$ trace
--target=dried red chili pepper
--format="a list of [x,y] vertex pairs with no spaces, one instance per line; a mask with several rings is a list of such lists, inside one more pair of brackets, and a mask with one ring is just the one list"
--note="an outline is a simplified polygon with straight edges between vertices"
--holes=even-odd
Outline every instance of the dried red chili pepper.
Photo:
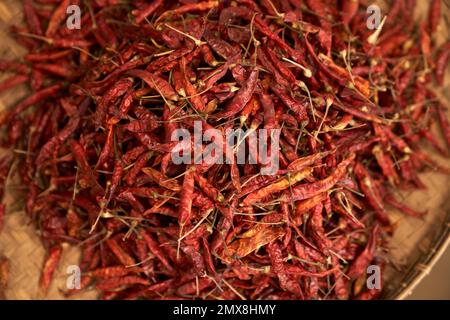
[[344,24],[348,25],[351,21],[357,12],[358,10],[359,4],[359,0],[344,0],[342,3],[342,20]]
[[441,0],[432,0],[429,8],[428,19],[428,23],[429,23],[428,27],[428,31],[431,33],[435,33],[439,24],[440,20],[441,12]]
[[436,66],[435,73],[437,82],[441,85],[443,85],[444,81],[445,72],[447,67],[450,60],[450,42],[448,42],[442,46],[438,52],[438,54],[436,58]]
[[350,278],[354,279],[358,277],[362,274],[366,272],[368,266],[373,258],[376,246],[377,239],[379,235],[380,229],[379,225],[377,223],[373,228],[370,235],[369,239],[365,248],[353,262],[350,266],[347,274]]
[[28,97],[18,104],[15,107],[9,114],[9,119],[10,119],[18,115],[22,112],[23,112],[30,107],[50,97],[52,97],[61,89],[61,85],[53,85],[51,86],[46,88],[40,91],[39,91]]
[[191,217],[192,203],[194,191],[194,173],[192,169],[187,171],[184,177],[182,188],[183,192],[181,195],[179,207],[179,215],[178,222],[182,229],[187,223],[188,223]]
[[145,242],[146,242],[149,249],[163,264],[170,272],[173,272],[173,268],[163,251],[159,248],[159,244],[153,238],[150,234],[144,231],[141,231],[140,235],[141,235]]
[[135,260],[123,250],[116,240],[112,239],[106,239],[106,244],[111,251],[116,257],[120,263],[122,263],[125,267],[135,265]]
[[53,246],[49,251],[45,261],[44,265],[39,282],[39,286],[41,290],[45,293],[47,293],[53,278],[53,275],[59,263],[63,250],[61,246]]
[[288,192],[285,192],[284,196],[284,200],[289,201],[295,201],[307,199],[315,196],[321,193],[330,189],[343,177],[348,166],[352,163],[355,158],[355,154],[351,154],[338,165],[336,169],[331,175],[324,179],[315,183],[305,184],[298,185]]
[[282,289],[289,291],[295,294],[296,296],[301,298],[303,295],[299,283],[295,281],[293,275],[289,275],[284,265],[282,255],[281,249],[275,240],[267,245],[267,249],[270,257],[273,269],[273,272],[277,275],[281,285]]
[[6,79],[0,83],[0,93],[3,91],[7,90],[14,87],[22,84],[28,81],[28,76],[22,75],[15,75],[17,76],[12,76]]
[[119,287],[123,286],[136,285],[140,285],[149,286],[150,284],[149,280],[147,279],[136,276],[132,276],[128,275],[129,276],[123,276],[112,278],[104,279],[97,283],[95,287],[100,290],[106,291],[109,290],[116,289]]
[[[206,1],[136,1],[122,7],[118,1],[75,1],[83,13],[81,31],[63,28],[68,1],[42,0],[24,2],[26,26],[12,29],[14,36],[30,50],[21,61],[0,60],[0,71],[13,74],[0,84],[0,91],[27,83],[32,92],[0,114],[0,124],[6,133],[1,143],[10,154],[0,160],[0,181],[4,185],[13,173],[27,189],[26,210],[31,220],[41,226],[43,242],[51,249],[43,280],[48,287],[62,243],[82,243],[82,290],[96,281],[102,299],[214,298],[219,299],[318,299],[377,298],[379,293],[362,288],[368,263],[382,264],[377,249],[386,245],[380,240],[381,224],[385,232],[390,230],[386,204],[414,217],[423,215],[392,196],[394,188],[425,188],[417,173],[427,168],[449,172],[423,151],[421,143],[427,141],[445,153],[430,129],[438,119],[444,136],[450,143],[444,105],[425,86],[434,74],[438,84],[443,83],[448,57],[448,43],[437,49],[434,33],[439,23],[441,1],[432,1],[427,21],[417,23],[406,8],[413,8],[416,1],[394,1],[382,33],[366,29],[366,4],[358,0],[332,1]],[[266,163],[260,154],[262,138],[240,141],[255,163],[239,163],[236,148],[223,144],[227,164],[176,164],[171,154],[177,145],[171,138],[180,129],[192,133],[198,120],[202,122],[202,133],[215,128],[224,136],[228,129],[244,129],[259,135],[261,129],[280,129],[278,170],[271,176],[260,175]],[[182,150],[183,155],[193,146],[205,152],[208,142],[190,140]],[[373,230],[367,241],[363,236],[364,230]]]
[[253,93],[256,87],[258,79],[259,71],[255,67],[250,73],[244,85],[227,105],[223,111],[216,116],[220,118],[231,117],[240,112],[250,100]]

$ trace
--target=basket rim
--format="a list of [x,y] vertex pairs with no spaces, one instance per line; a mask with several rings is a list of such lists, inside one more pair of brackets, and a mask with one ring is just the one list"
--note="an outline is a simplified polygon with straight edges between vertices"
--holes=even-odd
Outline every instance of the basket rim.
[[[442,224],[442,227],[440,231],[434,239],[428,253],[420,256],[415,263],[413,263],[395,292],[388,296],[387,299],[399,300],[403,300],[412,294],[413,291],[430,272],[447,249],[450,248],[450,211],[447,211],[447,215],[445,220]],[[424,267],[416,268],[420,265]]]

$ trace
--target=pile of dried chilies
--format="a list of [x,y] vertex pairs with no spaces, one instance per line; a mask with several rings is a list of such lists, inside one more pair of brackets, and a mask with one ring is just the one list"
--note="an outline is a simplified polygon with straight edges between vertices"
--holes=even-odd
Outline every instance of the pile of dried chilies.
[[[382,291],[365,287],[367,265],[386,267],[386,239],[393,230],[386,211],[393,207],[418,218],[423,214],[407,207],[393,195],[395,189],[425,188],[417,173],[426,167],[444,171],[420,148],[424,139],[445,156],[448,150],[430,132],[431,124],[439,122],[446,141],[450,146],[450,133],[444,107],[426,85],[434,81],[442,85],[450,50],[448,43],[438,49],[434,37],[440,18],[440,1],[433,0],[427,20],[417,23],[412,16],[415,0],[394,0],[379,31],[366,28],[366,7],[357,0],[330,1],[326,0],[143,1],[93,0],[24,0],[25,25],[11,28],[19,43],[30,50],[21,61],[0,60],[0,71],[13,74],[0,84],[0,92],[26,82],[31,94],[1,114],[2,145],[10,151],[0,159],[1,180],[7,184],[12,170],[18,173],[21,185],[27,187],[23,198],[26,212],[39,231],[48,252],[40,281],[41,290],[47,291],[66,242],[81,247],[81,289],[65,291],[68,296],[95,286],[103,299],[169,299],[182,298],[219,299],[376,299]],[[278,174],[259,175],[262,164],[175,165],[171,159],[171,133],[180,128],[192,131],[194,121],[202,121],[204,129],[257,128],[281,128]],[[66,7],[75,4],[81,6],[81,30],[66,28]]]

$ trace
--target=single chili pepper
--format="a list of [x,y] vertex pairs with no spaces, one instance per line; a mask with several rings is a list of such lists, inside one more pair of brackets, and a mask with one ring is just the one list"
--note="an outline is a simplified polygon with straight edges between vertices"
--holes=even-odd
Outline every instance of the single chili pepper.
[[389,224],[389,220],[387,216],[387,213],[384,207],[379,193],[368,171],[364,168],[362,164],[356,163],[354,168],[355,174],[360,182],[360,187],[363,192],[367,198],[367,200],[370,205],[375,211],[378,219],[381,223],[385,224]]
[[23,75],[29,74],[30,70],[29,66],[19,62],[12,61],[1,59],[0,60],[0,71],[5,71],[12,72],[20,74],[25,74]]
[[211,88],[221,79],[225,76],[229,69],[231,65],[235,62],[238,55],[235,55],[235,56],[228,58],[226,62],[210,73],[206,74],[201,80],[202,83],[204,83],[204,87],[207,88]]
[[373,114],[355,109],[340,103],[335,103],[334,106],[335,106],[343,111],[351,114],[356,117],[367,121],[371,121],[375,123],[378,123],[383,124],[385,121],[379,117]]
[[343,300],[348,299],[350,294],[349,291],[349,282],[343,275],[339,274],[335,274],[335,280],[334,291],[336,295],[336,298],[339,299]]
[[323,219],[322,212],[324,207],[321,203],[313,209],[309,224],[310,229],[312,238],[317,245],[320,249],[320,250],[326,254],[328,254],[328,251],[331,246],[330,240],[326,237],[325,232],[323,226]]
[[297,84],[297,81],[294,75],[285,64],[283,64],[275,53],[269,46],[265,46],[264,49],[266,53],[273,65],[276,69],[282,76],[285,79],[289,82],[292,87],[293,84]]
[[201,241],[203,250],[203,258],[205,262],[206,266],[208,270],[211,274],[216,275],[217,273],[216,268],[214,264],[213,258],[210,250],[208,240],[205,238],[207,237],[203,237]]
[[399,183],[399,178],[396,171],[395,170],[394,164],[390,156],[386,155],[378,144],[372,149],[372,153],[374,154],[378,164],[381,168],[384,174],[392,185],[395,185]]
[[109,124],[108,126],[108,130],[105,144],[100,154],[99,153],[98,162],[97,160],[96,168],[103,168],[107,169],[108,167],[107,161],[112,155],[114,140],[114,124]]
[[311,174],[313,170],[310,168],[306,168],[297,172],[291,176],[290,175],[275,182],[248,195],[242,202],[241,205],[245,206],[254,204],[261,200],[265,198],[269,195],[286,189],[291,187],[295,184]]
[[194,246],[186,245],[182,245],[181,249],[189,257],[192,262],[192,264],[197,275],[201,277],[205,276],[206,274],[206,269],[205,262],[202,255],[201,254]]
[[[129,171],[126,175],[124,179],[126,183],[130,186],[134,185],[137,176],[141,171],[147,164],[147,163],[152,156],[152,154],[148,152],[141,154],[136,161],[134,165]],[[126,161],[125,164],[127,163]]]
[[350,81],[353,86],[363,95],[367,97],[371,96],[370,87],[368,81],[358,76],[350,77],[350,76],[347,70],[335,64],[332,59],[322,54],[320,54],[316,57],[319,64],[327,73],[338,81],[343,82],[343,80]]
[[74,140],[70,140],[70,145],[72,149],[72,153],[79,167],[81,173],[81,177],[79,180],[80,185],[82,188],[93,187],[93,192],[100,192],[102,189],[95,177],[95,175],[88,163],[86,157],[86,153],[82,145],[78,142]]
[[327,151],[325,152],[319,152],[315,154],[308,156],[299,158],[290,163],[287,169],[291,171],[298,171],[303,169],[306,167],[313,165],[316,161],[321,159],[331,153]]
[[371,232],[369,239],[365,248],[357,258],[353,262],[350,266],[347,274],[350,278],[355,279],[362,274],[366,272],[367,267],[370,263],[372,261],[376,246],[377,239],[380,231],[380,227],[376,223]]
[[178,101],[178,97],[174,90],[169,83],[162,78],[151,74],[149,72],[135,69],[126,71],[127,75],[140,78],[151,88],[155,90],[169,100]]
[[277,276],[280,282],[280,286],[285,290],[289,291],[295,294],[296,296],[301,297],[303,296],[301,289],[297,281],[295,281],[293,277],[288,274],[283,262],[281,249],[277,242],[273,241],[267,245],[267,249],[271,260],[273,271]]
[[1,82],[0,83],[0,93],[4,91],[14,87],[22,84],[28,81],[28,76],[24,75],[16,75],[8,78]]
[[233,186],[238,191],[236,192],[240,192],[242,189],[240,181],[240,175],[239,170],[235,156],[233,154],[232,158],[232,162],[231,165],[230,174]]
[[252,96],[252,97],[245,107],[243,109],[240,114],[240,123],[243,124],[244,124],[252,113],[256,113],[260,108],[260,104],[258,99],[254,96]]
[[287,273],[291,274],[295,274],[296,276],[311,277],[319,277],[317,278],[325,277],[332,274],[336,272],[337,268],[335,267],[331,269],[325,271],[317,272],[311,272],[304,269],[298,266],[290,265],[289,264],[286,268]]
[[193,46],[184,46],[176,50],[169,55],[157,59],[152,62],[147,66],[146,71],[150,72],[154,72],[158,71],[162,72],[171,70],[179,63],[178,59],[189,54],[193,52]]
[[38,91],[42,89],[44,82],[44,73],[41,71],[37,69],[33,69],[31,72],[30,79],[30,84],[33,91]]
[[56,65],[52,63],[36,63],[35,62],[34,67],[44,73],[50,73],[63,78],[69,78],[73,77],[73,71],[68,67],[64,65]]
[[441,129],[442,132],[447,144],[447,147],[450,148],[450,125],[444,109],[442,105],[438,105],[437,108],[438,116]]
[[410,216],[418,218],[425,216],[427,212],[420,212],[416,211],[405,205],[398,202],[394,197],[394,196],[387,194],[384,199],[389,204],[402,212]]
[[[269,71],[273,76],[276,82],[286,87],[288,87],[293,84],[295,83],[295,77],[293,77],[294,82],[290,82],[281,75],[279,71],[275,66],[272,61],[270,61],[265,52],[259,47],[257,49],[257,56],[259,61],[263,67]],[[233,72],[234,71],[239,68],[233,68]],[[238,77],[236,76],[233,78],[237,79]],[[245,72],[245,69],[241,70]]]
[[103,290],[105,291],[118,288],[122,286],[137,285],[135,284],[149,286],[150,284],[149,280],[137,276],[133,276],[127,275],[129,276],[123,276],[105,279],[104,279],[97,283],[95,287],[99,290]]
[[275,108],[270,97],[269,96],[265,94],[260,94],[259,97],[262,106],[264,111],[264,127],[267,129],[273,129],[277,127],[275,116]]
[[155,182],[159,185],[163,187],[173,191],[178,192],[181,190],[181,186],[175,181],[174,180],[170,180],[163,174],[156,170],[150,167],[146,168],[143,168],[142,171],[146,174]]
[[92,44],[90,41],[78,39],[47,39],[46,41],[52,46],[58,48],[66,48],[81,47],[83,48],[88,47]]
[[106,239],[106,244],[111,251],[113,253],[120,263],[122,263],[125,267],[135,265],[136,262],[135,262],[134,258],[127,254],[120,246],[115,239]]
[[149,233],[145,231],[141,231],[140,234],[141,236],[147,244],[149,250],[162,262],[165,267],[170,272],[174,272],[173,266],[169,263],[169,261],[164,253],[161,249],[159,244],[156,241]]
[[41,275],[39,282],[39,286],[43,293],[47,293],[49,288],[52,281],[53,275],[59,263],[63,250],[61,246],[55,246],[50,248],[47,255]]
[[127,151],[124,155],[123,154],[122,160],[125,165],[129,165],[130,164],[134,161],[147,150],[146,149],[144,146],[141,145]]
[[142,272],[142,269],[138,267],[133,267],[127,268],[123,266],[111,266],[113,267],[100,268],[93,270],[87,273],[91,276],[99,278],[111,278],[125,276],[131,273],[138,273]]
[[178,7],[178,8],[168,11],[164,12],[158,19],[159,20],[163,20],[161,19],[168,17],[166,16],[180,15],[191,12],[200,11],[206,11],[214,8],[218,6],[218,1],[206,1],[202,2],[194,3],[189,3]]
[[209,278],[199,278],[201,279],[191,281],[184,284],[180,286],[176,289],[177,294],[181,296],[186,296],[194,294],[198,291],[202,291],[207,288],[211,286],[215,282]]
[[339,164],[336,169],[331,175],[324,179],[320,181],[309,184],[302,184],[292,188],[289,192],[285,192],[283,195],[283,200],[288,201],[294,201],[307,199],[315,196],[319,194],[332,188],[343,176],[348,166],[352,163],[355,158],[355,154],[351,154]]
[[60,51],[54,51],[38,53],[29,53],[24,56],[24,60],[31,62],[40,62],[56,60],[67,57],[71,54],[72,54],[72,50],[62,50]]
[[306,122],[308,121],[308,117],[305,104],[296,100],[291,97],[282,89],[278,86],[273,86],[272,89],[287,107],[293,111],[296,115],[299,122]]
[[69,121],[65,127],[56,135],[45,144],[41,149],[36,160],[36,165],[41,166],[46,159],[50,158],[53,152],[57,150],[59,146],[63,143],[75,132],[79,125],[80,121],[80,115],[74,115]]
[[201,51],[203,58],[207,64],[213,67],[217,66],[218,65],[218,61],[215,58],[210,48],[207,44],[205,44],[200,46]]
[[5,211],[6,207],[5,204],[0,204],[0,231],[4,230],[3,229],[5,217]]
[[206,178],[199,174],[200,173],[194,172],[195,181],[199,187],[211,200],[221,202],[225,201],[224,197],[219,190],[217,190],[214,186],[210,184]]
[[434,34],[436,31],[440,21],[441,15],[441,0],[432,0],[429,8],[428,17],[428,30],[430,34]]
[[33,105],[40,103],[40,102],[49,97],[53,96],[61,89],[61,85],[53,85],[35,93],[22,101],[18,104],[16,106],[11,112],[9,115],[9,119],[10,119],[16,116],[24,111]]
[[434,135],[432,133],[427,130],[420,130],[420,135],[421,135],[430,142],[433,147],[437,151],[442,155],[445,157],[447,156],[447,151],[441,145]]
[[24,3],[24,12],[27,22],[28,26],[34,33],[38,35],[42,35],[43,34],[42,27],[34,7],[31,0],[26,0]]
[[51,37],[55,35],[60,24],[64,21],[66,17],[65,16],[67,8],[70,4],[71,2],[68,0],[63,0],[61,3],[53,13],[53,14],[50,20],[45,34],[46,34],[47,37]]
[[[320,193],[308,199],[301,201],[296,204],[296,213],[297,219],[300,219],[303,214],[305,214],[320,203],[325,200],[326,196],[326,194],[324,193]],[[296,224],[300,224],[302,223],[298,223]]]
[[183,192],[181,195],[179,207],[179,215],[178,222],[182,229],[188,221],[189,222],[191,214],[192,206],[192,202],[194,190],[194,173],[192,169],[188,169],[188,171],[185,175],[183,182],[182,188]]
[[4,294],[4,290],[5,290],[9,281],[10,266],[10,262],[9,261],[6,257],[2,256],[0,256],[0,298],[4,299],[5,298]]
[[95,121],[97,130],[101,126],[102,126],[106,118],[108,111],[108,105],[115,102],[118,98],[125,94],[133,84],[132,80],[127,78],[123,78],[114,84],[103,96],[98,103],[95,114]]
[[180,69],[181,77],[183,81],[185,92],[189,98],[189,100],[195,110],[202,112],[206,109],[206,107],[203,101],[197,92],[195,88],[191,83],[187,76],[186,63],[186,58],[185,60],[182,56],[180,63]]
[[357,12],[358,10],[359,4],[359,0],[346,0],[342,2],[342,20],[344,24],[349,25],[349,24]]
[[143,22],[147,17],[151,15],[162,5],[164,1],[162,0],[157,0],[147,5],[139,11],[133,11],[133,15],[137,16],[136,17],[135,20],[137,24],[139,24]]
[[444,78],[446,69],[448,65],[448,63],[450,59],[450,42],[448,42],[445,44],[439,49],[438,54],[436,58],[436,65],[435,74],[438,84],[442,86],[444,83]]

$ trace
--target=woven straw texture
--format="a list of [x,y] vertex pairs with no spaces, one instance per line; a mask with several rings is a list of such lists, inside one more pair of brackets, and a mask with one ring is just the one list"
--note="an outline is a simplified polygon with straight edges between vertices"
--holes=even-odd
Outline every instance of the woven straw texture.
[[[450,182],[448,176],[429,171],[421,176],[429,190],[398,194],[396,196],[403,199],[415,209],[428,210],[428,215],[423,219],[412,218],[395,211],[390,212],[395,231],[387,253],[390,263],[385,275],[385,289],[384,298],[393,299],[401,299],[407,296],[417,284],[431,269],[450,241],[449,233],[450,221],[450,204],[449,198]],[[0,236],[0,256],[5,255],[10,260],[10,271],[9,282],[4,294],[7,299],[65,299],[61,292],[66,289],[67,276],[66,272],[68,266],[77,263],[79,256],[79,250],[75,247],[66,246],[62,260],[48,294],[44,296],[38,291],[38,281],[44,258],[45,252],[39,240],[39,236],[24,213],[17,209],[24,205],[13,200],[14,188],[9,188],[5,200],[8,206],[4,229]],[[8,25],[17,24],[22,20],[21,9],[21,1],[13,0],[0,0],[0,58],[18,58],[25,52],[8,34]],[[22,98],[26,92],[25,88],[20,87],[0,95],[0,109],[7,108],[14,102]],[[96,299],[97,293],[93,290],[87,290],[69,299]],[[450,75],[447,75],[447,85],[436,94],[449,103],[450,97],[446,96],[450,90],[449,81]],[[440,26],[440,42],[448,38],[448,28],[443,20]],[[423,15],[426,11],[428,1],[418,1],[418,15]],[[445,165],[450,166],[449,160],[436,159]],[[0,81],[7,77],[0,74]]]

